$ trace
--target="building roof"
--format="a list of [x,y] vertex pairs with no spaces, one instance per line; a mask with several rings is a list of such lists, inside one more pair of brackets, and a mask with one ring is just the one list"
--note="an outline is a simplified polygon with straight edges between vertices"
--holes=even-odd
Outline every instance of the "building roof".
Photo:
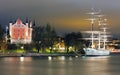
[[22,24],[22,21],[18,18],[16,22],[18,24]]

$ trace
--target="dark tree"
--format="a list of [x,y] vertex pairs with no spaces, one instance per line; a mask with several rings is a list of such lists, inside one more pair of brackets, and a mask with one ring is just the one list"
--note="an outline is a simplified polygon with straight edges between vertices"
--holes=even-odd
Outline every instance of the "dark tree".
[[43,46],[44,48],[44,27],[37,26],[39,27],[34,27],[34,29],[33,36],[34,34],[33,39],[36,49],[38,50],[39,53],[39,51]]
[[52,29],[50,25],[51,24],[47,24],[45,28],[45,37],[44,35],[45,41],[44,40],[46,48],[50,48],[50,51],[51,53],[53,49],[53,45],[57,38],[57,34],[54,28]]
[[2,39],[5,33],[5,31],[0,24],[0,44],[2,41]]
[[53,50],[53,47],[54,43],[57,39],[57,34],[55,30],[53,29],[51,32],[50,39],[51,37],[50,42],[50,48],[51,46],[50,52],[54,51]]
[[82,44],[81,45],[82,42],[81,37],[82,39],[82,35],[79,31],[78,33],[72,32],[73,33],[69,33],[65,35],[64,39],[66,48],[66,51],[68,54],[69,50],[70,45],[71,46],[75,48],[75,51],[79,49]]
[[27,52],[31,52],[33,48],[33,44],[22,44],[21,47],[22,45]]

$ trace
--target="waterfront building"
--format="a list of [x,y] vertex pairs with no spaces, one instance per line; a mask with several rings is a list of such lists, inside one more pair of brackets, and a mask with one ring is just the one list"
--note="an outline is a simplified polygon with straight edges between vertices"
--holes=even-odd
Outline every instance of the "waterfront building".
[[17,19],[16,23],[14,23],[10,22],[9,24],[9,28],[10,42],[12,44],[18,44],[16,43],[23,44],[28,44],[32,42],[32,22],[28,23],[28,20],[25,24],[19,19]]
[[62,37],[58,36],[57,39],[58,40],[54,42],[53,46],[53,50],[56,52],[65,52],[65,43]]

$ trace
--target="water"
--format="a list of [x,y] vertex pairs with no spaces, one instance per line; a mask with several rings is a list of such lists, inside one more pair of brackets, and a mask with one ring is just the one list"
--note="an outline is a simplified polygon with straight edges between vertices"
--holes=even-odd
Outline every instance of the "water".
[[1,57],[0,60],[0,75],[120,75],[120,56],[112,56],[96,57],[66,57],[63,56],[59,57],[43,57],[45,58],[41,57]]

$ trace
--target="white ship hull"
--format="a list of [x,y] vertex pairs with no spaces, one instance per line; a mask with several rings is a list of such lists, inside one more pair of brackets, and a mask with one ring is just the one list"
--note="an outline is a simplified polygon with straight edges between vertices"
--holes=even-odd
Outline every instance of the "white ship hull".
[[85,55],[90,56],[105,56],[110,55],[110,51],[108,50],[99,49],[87,48],[82,49],[85,51]]

